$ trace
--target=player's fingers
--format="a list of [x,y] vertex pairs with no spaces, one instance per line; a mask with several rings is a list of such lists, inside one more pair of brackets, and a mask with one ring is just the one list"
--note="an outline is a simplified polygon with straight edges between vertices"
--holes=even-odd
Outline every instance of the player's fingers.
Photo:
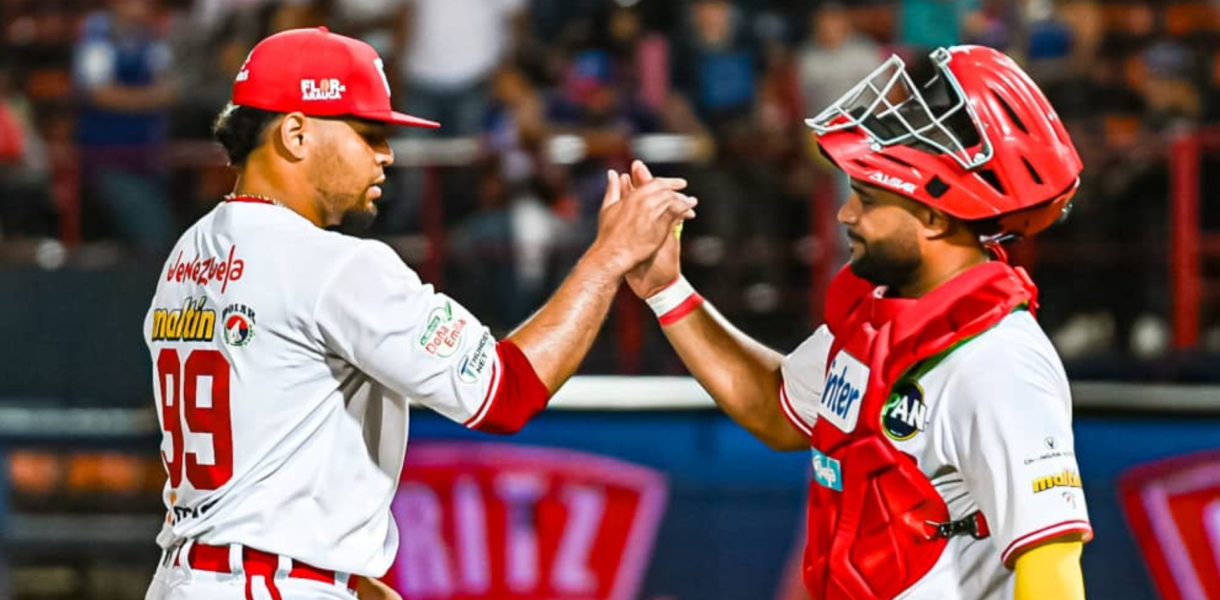
[[636,159],[631,165],[630,170],[631,176],[634,181],[641,185],[652,180],[653,176],[643,161]]
[[630,174],[626,173],[619,174],[621,193],[623,197],[630,195],[634,191],[635,187],[632,181]]
[[632,195],[641,199],[646,205],[657,206],[665,203],[671,200],[671,195],[678,190],[684,189],[686,185],[686,180],[678,178],[656,178],[641,186],[637,186]]
[[611,169],[607,171],[607,187],[603,199],[602,210],[618,201],[621,197],[621,184],[619,176],[615,170]]
[[687,185],[687,181],[683,178],[655,177],[648,182],[641,185],[635,185],[636,189],[647,190],[680,190],[685,189]]
[[659,218],[663,218],[667,216],[671,219],[677,218],[681,219],[694,218],[694,209],[698,204],[698,198],[673,191],[667,201],[660,206],[660,210],[655,214]]

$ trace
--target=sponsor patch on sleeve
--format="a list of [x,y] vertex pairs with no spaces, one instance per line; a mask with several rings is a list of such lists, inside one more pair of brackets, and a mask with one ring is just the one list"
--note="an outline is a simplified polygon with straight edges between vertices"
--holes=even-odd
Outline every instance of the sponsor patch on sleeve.
[[1059,472],[1051,473],[1036,477],[1032,481],[1032,492],[1036,494],[1061,488],[1069,489],[1074,488],[1082,488],[1082,481],[1080,475],[1075,471],[1071,469],[1065,469]]
[[437,306],[432,309],[426,319],[423,332],[418,341],[419,346],[428,354],[443,358],[452,356],[460,346],[464,330],[468,323],[466,318],[455,313],[453,303],[446,299],[442,305]]
[[474,349],[463,356],[457,367],[460,381],[472,384],[479,382],[491,363],[492,354],[495,343],[494,337],[486,331],[480,338]]

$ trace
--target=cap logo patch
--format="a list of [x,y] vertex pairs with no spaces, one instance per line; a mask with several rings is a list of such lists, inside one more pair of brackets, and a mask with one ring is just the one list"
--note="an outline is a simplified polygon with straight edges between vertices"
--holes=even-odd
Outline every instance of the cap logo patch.
[[325,78],[321,79],[302,79],[301,84],[302,100],[307,101],[316,101],[337,100],[342,99],[342,94],[346,91],[346,87],[341,83],[339,79],[331,78]]

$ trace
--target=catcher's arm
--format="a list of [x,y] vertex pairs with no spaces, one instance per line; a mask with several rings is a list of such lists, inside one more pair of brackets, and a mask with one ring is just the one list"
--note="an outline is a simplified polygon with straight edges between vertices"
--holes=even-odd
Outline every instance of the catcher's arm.
[[[687,368],[723,411],[749,432],[772,448],[780,450],[808,449],[810,440],[783,415],[780,402],[781,370],[784,356],[741,332],[706,302],[680,319],[661,328]],[[640,298],[648,298],[680,276],[680,228],[676,235],[666,240],[653,258],[630,271],[625,279]],[[623,190],[631,190],[654,179],[643,162],[634,161],[630,176],[624,174],[620,184]]]
[[1017,557],[1015,565],[1015,581],[1014,600],[1039,600],[1047,598],[1053,598],[1061,600],[1085,600],[1083,579],[1080,564],[1083,542],[1078,539],[1060,538],[1035,547]]
[[707,302],[682,319],[663,328],[663,332],[691,373],[708,392],[723,411],[749,432],[772,448],[779,450],[799,450],[809,448],[809,439],[789,422],[781,410],[780,395],[782,355],[753,339],[733,326]]
[[357,596],[362,600],[403,600],[399,594],[381,581],[376,579],[365,577],[361,577],[357,585]]

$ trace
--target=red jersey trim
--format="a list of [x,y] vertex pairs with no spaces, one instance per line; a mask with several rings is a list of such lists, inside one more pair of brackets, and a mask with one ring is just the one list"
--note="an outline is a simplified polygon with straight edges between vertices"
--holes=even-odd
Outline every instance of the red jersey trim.
[[1002,562],[1007,568],[1012,568],[1010,562],[1014,556],[1024,550],[1054,538],[1073,533],[1082,533],[1085,543],[1093,538],[1093,531],[1090,523],[1082,520],[1071,520],[1045,527],[1020,537],[1011,542],[1001,555]]
[[229,195],[224,198],[224,202],[247,203],[274,204],[276,203],[272,200],[267,198],[245,195]]
[[529,360],[515,344],[507,340],[502,340],[496,343],[497,364],[493,363],[492,380],[482,406],[465,425],[469,428],[489,433],[516,433],[534,416],[546,407],[551,395],[545,384],[541,381]]
[[804,421],[796,411],[789,398],[786,392],[786,383],[781,380],[780,385],[780,404],[783,414],[792,425],[808,437],[812,437],[812,427]]
[[491,380],[487,390],[478,410],[476,411],[475,415],[464,423],[466,427],[474,429],[479,427],[486,418],[489,412],[495,397],[498,392],[500,385],[501,373],[499,353],[497,352],[496,360],[492,362],[491,375]]

